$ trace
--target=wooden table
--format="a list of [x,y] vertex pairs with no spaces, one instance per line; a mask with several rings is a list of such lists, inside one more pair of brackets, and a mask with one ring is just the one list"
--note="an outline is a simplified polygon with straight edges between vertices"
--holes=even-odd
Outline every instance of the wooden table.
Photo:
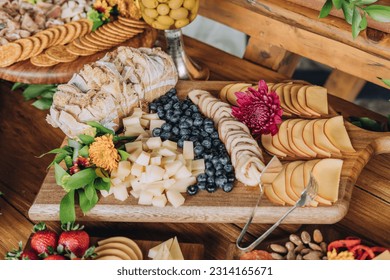
[[[36,156],[59,146],[64,136],[60,130],[53,128],[45,122],[46,113],[38,110],[31,106],[31,102],[24,102],[20,92],[10,92],[11,83],[1,81],[0,88],[0,190],[3,194],[0,198],[0,260],[9,249],[17,246],[18,241],[26,242],[32,230],[33,222],[28,219],[28,212],[46,174],[46,168],[53,158],[49,156],[39,159]],[[373,158],[363,171],[354,188],[349,212],[343,221],[328,227],[338,232],[339,236],[356,235],[379,245],[390,246],[388,234],[390,230],[390,174],[388,170],[390,155],[381,155]],[[235,242],[243,224],[146,223],[85,222],[86,228],[91,235],[96,236],[124,235],[141,240],[165,240],[176,234],[181,242],[200,243],[205,245],[205,259],[225,259],[231,244]],[[279,81],[285,79],[284,75],[263,68],[253,63],[232,56],[186,37],[185,41],[189,55],[207,65],[210,69],[212,80],[256,80],[260,78],[270,81]],[[384,121],[384,118],[374,113],[335,97],[335,109],[344,113],[365,116]],[[285,225],[278,228],[273,234],[271,238],[285,237],[288,232],[296,232],[301,225]],[[267,229],[270,225],[253,224],[246,241],[250,241]],[[47,222],[49,228],[59,230],[59,222]]]

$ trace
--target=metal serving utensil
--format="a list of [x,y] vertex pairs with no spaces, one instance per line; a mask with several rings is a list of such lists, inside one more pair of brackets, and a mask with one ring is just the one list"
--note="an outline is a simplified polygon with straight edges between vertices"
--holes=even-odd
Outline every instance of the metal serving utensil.
[[[246,247],[241,247],[240,244],[243,238],[246,233],[248,228],[252,222],[255,212],[259,204],[261,199],[264,192],[261,182],[260,185],[260,194],[257,202],[255,206],[252,211],[252,213],[243,229],[242,230],[236,241],[236,246],[241,250],[245,252],[251,251],[272,233],[290,213],[298,207],[304,206],[314,199],[316,197],[318,189],[318,185],[314,177],[310,173],[310,179],[308,184],[301,194],[300,198],[298,200],[277,222],[258,238],[252,243]],[[279,172],[282,168],[282,165],[279,160],[274,156],[264,169],[261,175],[272,172],[273,174],[279,167]]]

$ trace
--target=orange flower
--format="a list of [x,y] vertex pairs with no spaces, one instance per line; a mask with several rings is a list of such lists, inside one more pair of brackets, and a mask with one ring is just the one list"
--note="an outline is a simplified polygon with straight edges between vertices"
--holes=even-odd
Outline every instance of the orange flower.
[[105,135],[100,137],[96,137],[94,142],[89,146],[89,155],[92,162],[94,164],[98,167],[105,169],[103,170],[111,171],[117,168],[120,157],[114,145],[113,140],[113,135]]

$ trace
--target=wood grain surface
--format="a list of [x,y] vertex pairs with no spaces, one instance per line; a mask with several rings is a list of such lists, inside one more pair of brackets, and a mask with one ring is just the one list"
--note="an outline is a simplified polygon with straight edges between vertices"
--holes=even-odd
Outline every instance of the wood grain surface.
[[[175,208],[170,205],[160,208],[150,206],[138,205],[137,200],[131,196],[123,202],[118,201],[112,196],[101,198],[99,202],[88,214],[84,215],[77,208],[78,220],[132,222],[169,222],[226,223],[237,223],[248,218],[255,204],[260,193],[260,188],[246,187],[237,181],[232,192],[226,193],[219,191],[214,193],[200,192],[194,196],[185,195],[186,201],[182,206]],[[331,206],[326,206],[298,208],[288,216],[284,223],[331,224],[340,221],[347,213],[354,184],[363,168],[373,154],[390,153],[390,133],[374,133],[363,130],[351,124],[346,123],[348,133],[357,152],[345,156],[341,176],[338,201]],[[29,211],[29,217],[33,220],[59,220],[59,204],[65,192],[55,184],[54,169],[51,168],[43,183],[42,187]],[[253,222],[258,223],[275,223],[290,207],[275,206],[264,197],[256,212]],[[195,82],[179,81],[177,88],[179,97],[184,98],[191,89],[201,89],[209,91],[217,95],[220,89],[229,82]]]
[[[50,84],[65,83],[70,80],[74,73],[77,73],[84,65],[95,61],[103,57],[108,52],[117,48],[117,46],[107,50],[101,51],[89,56],[80,56],[74,61],[66,63],[60,63],[56,65],[48,67],[39,67],[31,64],[30,60],[27,60],[16,63],[8,67],[0,68],[0,79],[2,79],[14,82],[19,82],[31,84]],[[128,46],[136,48],[141,47],[152,47],[157,37],[157,33],[153,28],[148,28],[142,33],[119,45],[124,46]]]

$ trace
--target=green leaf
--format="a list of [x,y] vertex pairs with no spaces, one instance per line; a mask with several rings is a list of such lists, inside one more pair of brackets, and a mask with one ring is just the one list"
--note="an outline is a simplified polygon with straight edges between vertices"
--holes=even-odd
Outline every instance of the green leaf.
[[88,200],[92,200],[93,197],[95,192],[94,181],[92,181],[92,182],[86,185],[84,189],[86,197]]
[[12,86],[11,90],[14,91],[20,88],[23,88],[27,86],[27,84],[18,82],[17,82]]
[[353,10],[353,6],[348,4],[349,3],[343,2],[342,7],[343,13],[346,21],[350,24],[352,24]]
[[41,158],[46,155],[51,154],[55,154],[64,153],[70,155],[71,153],[66,147],[64,148],[57,148],[43,154],[37,157],[40,158]]
[[58,163],[54,163],[55,173],[55,177],[57,185],[61,186],[63,185],[63,181],[62,180],[65,175],[69,175]]
[[110,134],[114,135],[114,131],[107,128],[102,125],[98,122],[94,121],[90,121],[86,123],[91,126],[96,128],[98,132],[102,133],[103,134]]
[[41,110],[45,110],[50,109],[51,106],[53,101],[52,99],[45,98],[41,98],[32,103],[33,106]]
[[130,154],[122,150],[118,150],[119,153],[121,157],[121,161],[123,161],[127,160],[130,155]]
[[73,165],[73,161],[71,156],[70,155],[66,155],[66,157],[64,159],[66,165],[68,169],[72,167]]
[[367,28],[367,21],[366,14],[364,13],[360,24],[359,27],[360,30],[363,30]]
[[79,150],[79,155],[85,158],[88,158],[89,156],[89,148],[86,144],[84,147]]
[[49,90],[47,91],[42,94],[41,95],[42,98],[51,99],[53,99],[53,94],[54,96],[55,91]]
[[94,184],[95,189],[100,190],[104,190],[108,192],[110,189],[111,184],[109,179],[108,177],[108,182],[103,179],[105,178],[101,178],[99,177],[95,179]]
[[94,137],[88,135],[82,134],[83,135],[79,135],[78,137],[81,141],[83,144],[88,145],[89,145],[94,142]]
[[93,22],[92,31],[94,31],[104,23],[104,22],[101,18],[101,16],[98,11],[92,9],[88,12],[87,16],[89,20],[90,19]]
[[23,91],[23,95],[26,101],[34,98],[36,98],[51,88],[52,88],[52,85],[48,85],[32,84],[33,85],[28,85],[26,89]]
[[357,7],[354,7],[352,22],[352,35],[354,39],[359,35],[360,31],[360,26],[362,19],[360,12]]
[[382,131],[382,129],[380,123],[376,122],[376,121],[371,119],[367,117],[360,117],[359,120],[362,126],[362,128],[372,131]]
[[343,4],[344,0],[332,0],[332,2],[336,9],[340,9],[342,6],[342,2]]
[[125,141],[123,140],[130,142],[134,141],[137,137],[131,136],[118,136],[116,134],[113,138],[113,142],[121,141]]
[[365,10],[371,18],[379,22],[383,22],[387,23],[390,22],[390,6],[375,5],[371,5],[364,8],[364,12]]
[[74,199],[75,191],[71,190],[63,197],[60,203],[60,220],[62,224],[64,224],[70,222],[74,222],[76,219],[75,206]]
[[97,176],[94,169],[90,168],[89,168],[82,170],[72,175],[67,182],[65,186],[68,189],[77,189],[82,188],[86,185],[93,181],[96,177]]
[[367,5],[372,4],[378,1],[379,0],[358,0],[360,1],[356,1],[355,4],[358,5]]
[[330,12],[333,7],[333,5],[332,0],[327,0],[324,4],[320,12],[319,17],[319,18],[323,18],[328,16]]
[[390,87],[390,79],[377,78],[379,79],[386,85]]
[[79,204],[81,209],[84,214],[88,213],[96,204],[98,201],[98,197],[95,189],[93,187],[93,191],[92,198],[90,199],[88,199],[86,195],[85,190],[81,189],[78,190],[79,200]]

